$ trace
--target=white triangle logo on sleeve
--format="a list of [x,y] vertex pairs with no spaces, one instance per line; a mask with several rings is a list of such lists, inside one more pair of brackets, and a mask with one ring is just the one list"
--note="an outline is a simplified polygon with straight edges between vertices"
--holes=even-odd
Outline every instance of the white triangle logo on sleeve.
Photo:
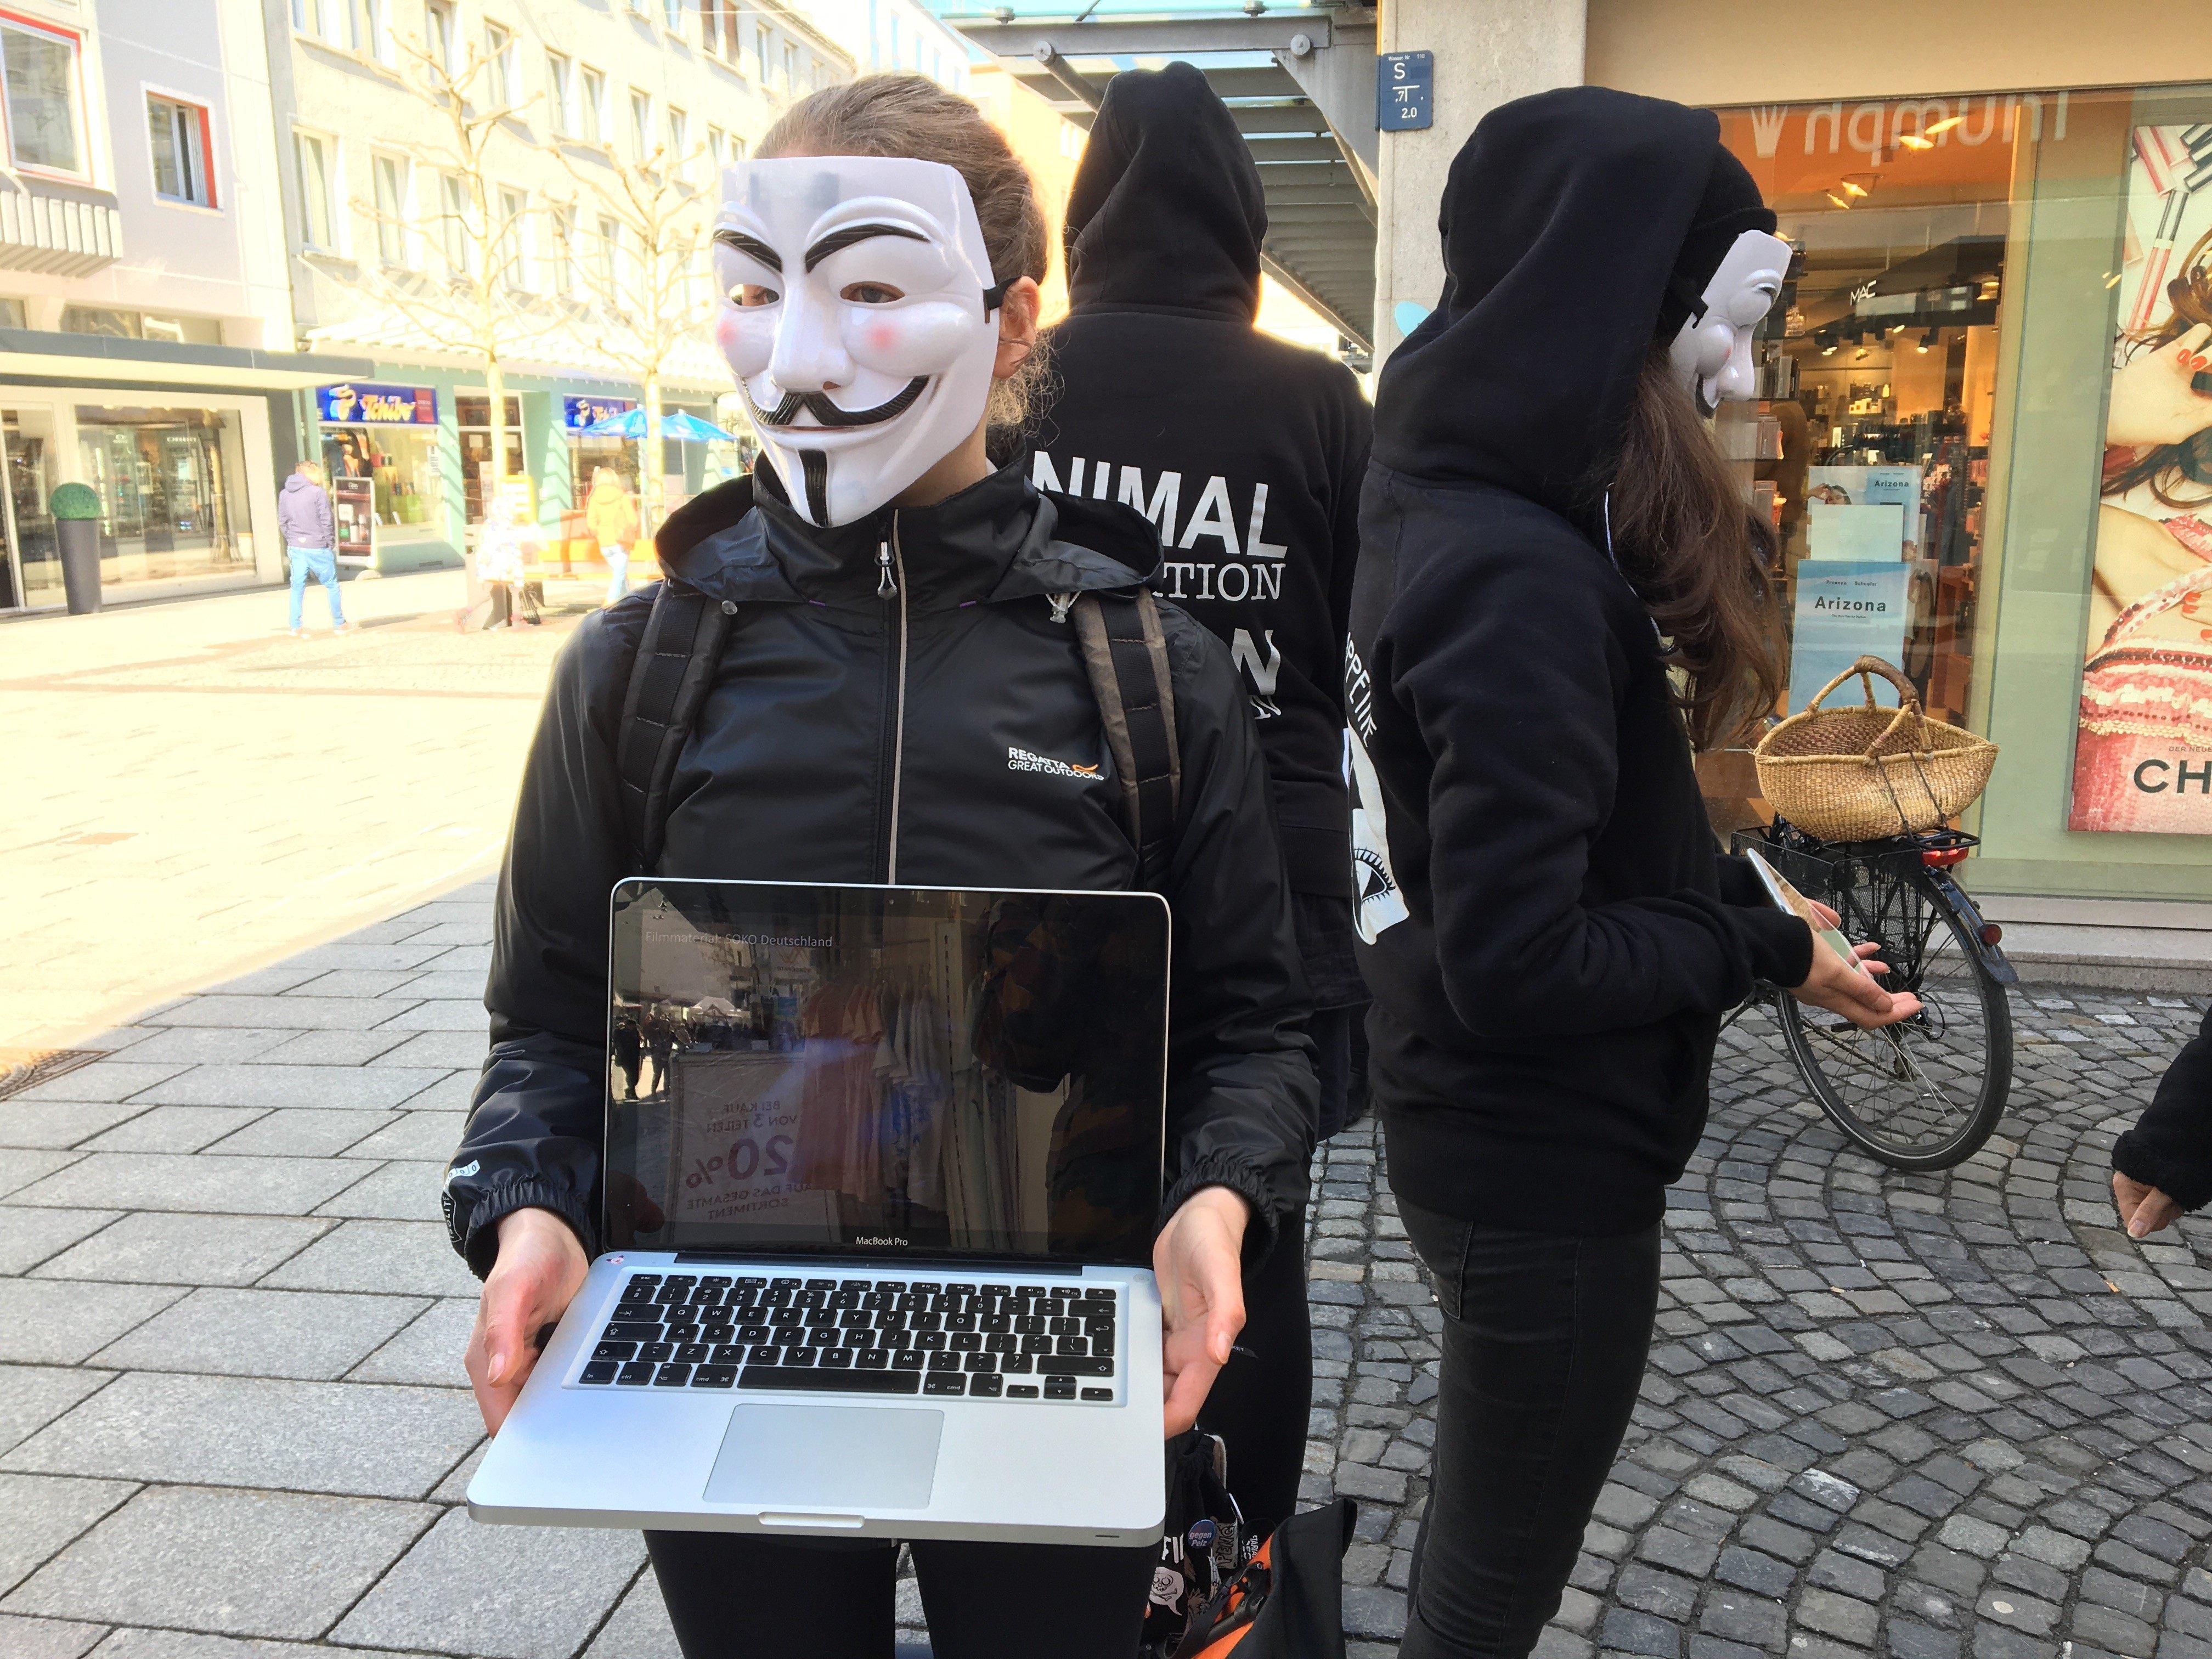
[[1364,943],[1374,944],[1383,931],[1408,918],[1409,913],[1392,870],[1388,838],[1387,817],[1378,778],[1358,731],[1346,728],[1355,803],[1352,813],[1352,857],[1356,899],[1355,921],[1358,936]]

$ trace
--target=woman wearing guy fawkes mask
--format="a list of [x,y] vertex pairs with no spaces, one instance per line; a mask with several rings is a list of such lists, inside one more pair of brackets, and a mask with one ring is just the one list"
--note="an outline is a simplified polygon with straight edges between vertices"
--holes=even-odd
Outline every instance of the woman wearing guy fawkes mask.
[[1413,1570],[1403,1659],[1521,1659],[1554,1611],[1636,1399],[1656,1310],[1663,1195],[1700,1138],[1719,1018],[1761,978],[1869,1026],[1913,1012],[1818,944],[1804,922],[1760,904],[1753,872],[1719,853],[1701,808],[1691,747],[1725,745],[1777,693],[1767,536],[1735,488],[1699,417],[1753,392],[1750,337],[1782,286],[1789,251],[1710,112],[1581,87],[1509,103],[1486,117],[1453,164],[1441,210],[1447,283],[1439,307],[1390,357],[1380,378],[1348,661],[1362,970],[1373,993],[1370,1076],[1403,1222],[1436,1282],[1443,1364],[1431,1487]]
[[[701,496],[662,528],[656,551],[672,577],[735,608],[713,684],[676,769],[659,872],[704,878],[1081,890],[1134,886],[1138,858],[1094,769],[1102,756],[1101,714],[1066,609],[1072,592],[1136,588],[1160,557],[1150,526],[1126,507],[1040,500],[1019,458],[994,471],[987,454],[986,403],[1025,384],[1045,268],[1044,228],[1026,173],[973,106],[915,76],[874,77],[802,100],[726,179],[716,240],[719,341],[753,408],[769,465]],[[455,1247],[487,1281],[466,1361],[488,1425],[498,1426],[533,1363],[528,1334],[558,1316],[584,1280],[593,1227],[587,1196],[600,1157],[607,891],[635,867],[622,825],[614,750],[629,669],[653,601],[650,589],[586,620],[561,659],[527,765],[501,890],[488,1000],[495,1042],[447,1192]],[[1239,1257],[1262,1255],[1304,1201],[1316,1090],[1302,1024],[1295,940],[1256,743],[1227,651],[1181,613],[1162,606],[1183,771],[1176,836],[1158,884],[1176,909],[1167,1133],[1168,1199],[1154,1253],[1166,1322],[1167,1431],[1188,1428],[1242,1323]],[[683,1532],[648,1535],[656,1571],[686,1655],[887,1656],[893,1630],[894,1547]],[[1030,1653],[1042,1630],[1060,1659],[1124,1659],[1135,1648],[1157,1550],[922,1542],[912,1546],[937,1653],[950,1659]],[[854,205],[896,201],[896,224]]]

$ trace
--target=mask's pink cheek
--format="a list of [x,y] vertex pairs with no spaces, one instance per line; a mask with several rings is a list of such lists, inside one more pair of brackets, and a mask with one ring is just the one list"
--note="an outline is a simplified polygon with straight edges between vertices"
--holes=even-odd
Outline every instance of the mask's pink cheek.
[[713,326],[715,341],[722,356],[738,376],[748,379],[764,371],[773,352],[774,331],[738,307],[726,307],[720,311]]
[[866,331],[866,342],[872,349],[880,352],[894,351],[901,343],[901,331],[896,327],[887,323],[873,325]]

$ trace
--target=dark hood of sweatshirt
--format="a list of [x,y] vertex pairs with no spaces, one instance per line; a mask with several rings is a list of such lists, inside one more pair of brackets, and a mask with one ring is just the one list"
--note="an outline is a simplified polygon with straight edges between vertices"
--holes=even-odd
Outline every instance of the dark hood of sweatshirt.
[[[1534,500],[1599,536],[1599,500],[1617,455],[1637,378],[1655,339],[1677,265],[1718,169],[1742,172],[1721,148],[1717,119],[1711,112],[1590,86],[1543,93],[1501,106],[1483,118],[1452,164],[1439,212],[1447,276],[1438,307],[1390,356],[1377,382],[1374,458],[1378,464],[1425,480],[1491,484]],[[1709,281],[1717,255],[1689,291]]]
[[1232,116],[1198,69],[1178,62],[1159,70],[1128,70],[1109,83],[1071,191],[1066,220],[1066,258],[1071,307],[1135,306],[1224,315],[1249,323],[1257,314],[1261,252],[1267,221],[1259,173]]

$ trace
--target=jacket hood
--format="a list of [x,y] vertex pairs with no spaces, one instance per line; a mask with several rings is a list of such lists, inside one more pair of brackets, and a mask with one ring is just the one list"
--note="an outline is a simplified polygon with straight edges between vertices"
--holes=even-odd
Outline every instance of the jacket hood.
[[871,601],[880,580],[878,551],[896,526],[909,593],[921,607],[949,608],[976,601],[1135,586],[1153,576],[1162,558],[1153,525],[1130,506],[1040,493],[1029,483],[1026,453],[984,479],[931,507],[884,510],[855,524],[823,529],[811,526],[793,509],[772,468],[762,468],[706,491],[669,518],[655,540],[659,562],[671,574],[713,598],[741,602]]
[[319,492],[323,486],[304,475],[295,472],[287,477],[280,490],[280,495],[294,495],[309,491]]
[[1741,166],[1721,147],[1716,116],[1670,102],[1592,87],[1571,87],[1506,103],[1485,116],[1452,163],[1439,211],[1447,278],[1437,308],[1390,356],[1377,382],[1374,452],[1377,463],[1424,480],[1492,485],[1533,499],[1597,536],[1601,495],[1615,463],[1637,379],[1679,292],[1699,293],[1735,234],[1719,240],[1720,214],[1765,216]]
[[1065,246],[1071,307],[1133,305],[1216,313],[1250,323],[1259,307],[1260,249],[1268,223],[1258,170],[1229,110],[1195,67],[1178,62],[1159,70],[1125,70],[1109,82],[1071,190],[1066,219]]

